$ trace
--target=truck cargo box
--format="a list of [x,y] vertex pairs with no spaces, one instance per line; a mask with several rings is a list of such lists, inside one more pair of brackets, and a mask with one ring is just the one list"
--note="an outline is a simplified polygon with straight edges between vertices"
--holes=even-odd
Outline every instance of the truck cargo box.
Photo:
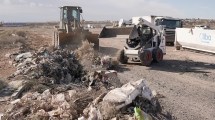
[[202,51],[206,52],[215,53],[215,30],[209,29],[193,28],[195,29],[187,28],[178,28],[176,29],[175,44],[176,48],[179,49],[179,47],[187,48],[195,50]]

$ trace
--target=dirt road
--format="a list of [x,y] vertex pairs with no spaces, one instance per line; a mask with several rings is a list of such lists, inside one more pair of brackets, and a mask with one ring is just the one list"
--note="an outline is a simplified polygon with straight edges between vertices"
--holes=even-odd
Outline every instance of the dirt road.
[[[154,63],[149,67],[145,67],[140,65],[140,63],[130,63],[127,65],[123,65],[121,70],[119,74],[122,81],[124,82],[136,80],[143,78],[147,80],[149,86],[165,97],[159,99],[159,100],[164,111],[172,113],[172,118],[183,120],[207,120],[205,119],[211,120],[215,118],[215,63],[215,59],[214,55],[205,54],[192,52],[187,50],[177,51],[172,47],[167,47],[167,55],[164,56],[164,61],[160,63]],[[105,53],[110,55],[115,56],[117,51],[122,48],[124,43],[123,39],[116,40],[112,39],[101,39],[101,51]]]

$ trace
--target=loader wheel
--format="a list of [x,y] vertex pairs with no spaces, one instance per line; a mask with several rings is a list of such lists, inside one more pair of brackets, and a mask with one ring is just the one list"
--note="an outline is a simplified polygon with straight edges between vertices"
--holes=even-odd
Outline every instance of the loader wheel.
[[143,66],[147,66],[151,65],[152,59],[152,55],[151,51],[147,50],[143,50],[139,51],[139,57],[141,61],[141,63]]
[[125,56],[125,54],[124,50],[121,50],[117,58],[118,61],[123,64],[127,64],[128,62],[128,58],[129,57]]
[[163,60],[163,53],[161,49],[159,48],[155,49],[153,51],[153,59],[155,62],[159,62]]

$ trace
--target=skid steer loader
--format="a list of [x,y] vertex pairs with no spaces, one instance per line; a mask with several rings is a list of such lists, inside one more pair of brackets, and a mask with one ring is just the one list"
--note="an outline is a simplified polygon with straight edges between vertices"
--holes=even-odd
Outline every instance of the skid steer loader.
[[100,38],[116,37],[118,35],[129,35],[127,40],[126,38],[126,46],[124,46],[124,49],[120,51],[120,53],[118,57],[118,59],[122,64],[126,64],[130,58],[133,62],[140,62],[145,66],[149,66],[153,60],[157,62],[159,62],[163,60],[163,55],[166,54],[166,43],[164,33],[164,28],[161,26],[156,26],[149,22],[141,18],[140,18],[138,24],[130,27],[114,28],[104,28],[100,35]]
[[81,45],[83,39],[84,40],[88,40],[89,42],[94,44],[94,48],[97,49],[99,49],[99,45],[98,34],[94,34],[89,31],[88,29],[84,29],[84,28],[81,24],[81,18],[82,8],[78,6],[62,6],[64,7],[60,7],[60,22],[59,26],[55,26],[54,36],[52,45],[57,48],[73,48],[78,46]]

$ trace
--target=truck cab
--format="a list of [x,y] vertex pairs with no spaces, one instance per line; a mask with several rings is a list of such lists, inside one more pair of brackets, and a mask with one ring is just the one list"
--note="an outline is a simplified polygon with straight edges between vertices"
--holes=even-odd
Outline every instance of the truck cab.
[[172,29],[181,28],[182,27],[182,23],[180,19],[166,18],[159,18],[161,19],[157,18],[155,22],[156,24],[156,26],[162,25],[166,28]]
[[182,21],[179,19],[174,18],[170,17],[156,17],[155,20],[155,25],[158,26],[164,26],[165,29],[164,29],[166,40],[167,43],[174,44],[175,38],[175,29],[178,28],[182,28]]

